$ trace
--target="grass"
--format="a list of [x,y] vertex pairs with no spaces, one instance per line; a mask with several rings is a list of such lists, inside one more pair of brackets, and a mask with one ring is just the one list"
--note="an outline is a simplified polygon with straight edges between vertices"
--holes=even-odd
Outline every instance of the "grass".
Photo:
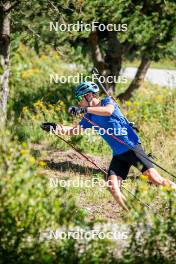
[[[49,69],[48,73],[52,72],[57,72],[61,75],[76,75],[76,70],[71,71],[67,69],[62,69],[62,62],[58,63],[59,59],[54,52],[51,57],[43,56],[39,57],[26,51],[26,47],[20,47],[25,55],[25,60],[31,62],[34,67],[27,69],[18,72],[20,82],[19,86],[14,73],[12,84],[12,96],[9,111],[14,110],[16,119],[12,131],[18,138],[20,144],[27,141],[34,145],[34,150],[39,149],[42,153],[45,149],[45,154],[41,154],[40,158],[47,162],[47,167],[44,172],[47,178],[54,177],[58,177],[59,179],[76,180],[80,178],[84,180],[90,180],[92,176],[99,179],[103,176],[90,164],[82,160],[80,156],[71,151],[69,147],[58,138],[49,136],[41,130],[40,123],[46,121],[51,121],[67,125],[71,125],[72,121],[80,121],[78,120],[71,120],[67,113],[68,106],[76,103],[72,97],[73,84],[63,86],[60,84],[53,84],[48,89],[48,80],[47,69],[39,66],[46,65]],[[157,158],[156,162],[160,163],[164,167],[173,172],[175,164],[176,150],[175,145],[174,132],[176,116],[175,101],[176,95],[175,90],[171,90],[147,83],[144,83],[142,87],[136,91],[131,99],[123,104],[119,104],[122,111],[130,121],[135,121],[140,130],[139,135],[145,148],[147,153],[152,152]],[[87,213],[89,218],[94,219],[121,221],[124,215],[122,211],[117,205],[107,190],[96,185],[94,188],[82,188],[80,187],[68,188],[65,194],[65,199],[71,195],[76,199],[78,206],[84,209]],[[96,136],[92,138],[89,134],[77,137],[65,138],[79,149],[93,158],[99,165],[103,165],[104,168],[108,168],[111,157],[111,153],[110,149],[107,145],[100,137]],[[141,173],[132,167],[126,186],[133,192],[138,182],[140,186],[144,185],[140,181],[135,180]],[[175,67],[175,62],[167,60],[157,63],[152,63],[151,67],[171,69]],[[116,95],[125,90],[128,84],[118,84],[116,88]],[[125,66],[137,66],[140,62],[136,60],[132,63],[126,62]],[[148,190],[152,193],[156,192],[156,188],[149,186]],[[144,201],[151,202],[147,195],[143,198],[141,190],[141,196]],[[15,61],[15,56],[13,66],[22,62]],[[155,197],[158,208],[159,198]],[[15,74],[16,65],[13,70]],[[162,173],[163,177],[167,175]],[[145,185],[143,188],[145,193]]]
[[[152,85],[145,84],[142,88],[135,93],[135,97],[121,106],[123,113],[136,122],[140,129],[140,136],[147,153],[151,151],[158,159],[154,160],[172,172],[175,165],[174,158],[176,155],[174,135],[173,130],[174,130],[175,110],[174,104],[175,92]],[[76,201],[78,207],[82,208],[89,219],[105,221],[106,220],[117,222],[123,222],[124,213],[114,200],[106,188],[99,187],[98,182],[94,187],[68,187],[65,195],[65,199],[72,195]],[[50,142],[48,159],[49,167],[45,170],[50,177],[53,175],[61,179],[76,181],[80,179],[84,182],[96,177],[98,181],[103,179],[103,175],[99,173],[87,162],[83,160],[73,152],[67,149],[63,149],[59,142],[54,140],[54,150]],[[139,197],[142,201],[152,206],[153,210],[158,212],[163,209],[163,204],[167,206],[167,200],[161,201],[161,196],[162,190],[154,186],[147,184],[138,177],[142,174],[134,168],[131,168],[129,177],[124,186],[133,193],[137,187],[139,190]],[[111,154],[105,143],[101,143],[101,140],[98,136],[95,141],[90,144],[87,134],[79,139],[73,138],[72,143],[77,145],[80,149],[92,157],[98,164],[103,165],[104,168],[108,168],[109,163],[111,159]],[[125,191],[124,192],[130,201],[133,197]],[[141,204],[135,200],[135,207],[140,208]],[[163,176],[170,178],[167,174],[159,170]],[[50,166],[50,159],[53,163],[53,167]]]

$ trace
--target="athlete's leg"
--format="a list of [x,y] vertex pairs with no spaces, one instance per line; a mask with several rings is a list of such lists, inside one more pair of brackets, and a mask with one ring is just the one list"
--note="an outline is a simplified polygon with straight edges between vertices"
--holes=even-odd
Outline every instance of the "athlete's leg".
[[154,167],[153,163],[149,160],[147,155],[141,145],[142,144],[140,144],[136,146],[133,151],[134,155],[133,157],[134,157],[133,165],[139,169],[143,174],[144,175],[148,176],[149,181],[157,185],[170,186],[175,190],[176,190],[176,184],[173,182],[161,176]]
[[122,185],[122,181],[126,179],[131,165],[128,161],[128,156],[126,159],[126,155],[124,159],[124,154],[120,154],[113,157],[113,158],[111,161],[108,172],[108,188],[112,195],[118,203],[124,209],[128,211],[128,208],[125,203],[125,198],[121,190]]
[[148,176],[149,180],[153,183],[158,185],[169,186],[173,188],[175,191],[176,189],[176,184],[173,182],[167,179],[166,179],[159,174],[155,168],[151,168],[146,170],[143,172],[143,176],[144,175]]
[[118,204],[122,206],[122,208],[126,210],[127,212],[128,210],[128,209],[125,203],[125,198],[121,191],[122,180],[123,180],[120,176],[112,175],[108,177],[108,188],[112,195],[118,203]]

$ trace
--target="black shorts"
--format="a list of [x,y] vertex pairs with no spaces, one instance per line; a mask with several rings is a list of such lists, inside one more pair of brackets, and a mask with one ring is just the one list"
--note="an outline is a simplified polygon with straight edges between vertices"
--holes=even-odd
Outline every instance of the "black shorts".
[[[112,175],[116,175],[121,177],[124,181],[126,179],[130,168],[132,165],[139,169],[142,173],[148,169],[153,168],[154,168],[153,163],[148,160],[148,156],[147,155],[144,151],[141,145],[142,144],[138,144],[132,151],[131,149],[126,152],[125,153],[114,156],[110,164],[110,166],[108,172],[108,177]],[[141,153],[142,155],[139,154]]]

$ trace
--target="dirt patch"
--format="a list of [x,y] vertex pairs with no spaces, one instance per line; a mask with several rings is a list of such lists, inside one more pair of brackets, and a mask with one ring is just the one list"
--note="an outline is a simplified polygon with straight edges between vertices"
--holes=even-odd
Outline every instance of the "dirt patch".
[[[33,145],[34,149],[46,150],[46,157],[48,157],[44,160],[47,164],[47,167],[45,169],[45,173],[49,178],[56,177],[60,179],[66,178],[69,179],[91,179],[95,175],[103,179],[104,176],[99,169],[79,155],[72,150],[64,151],[48,151],[43,147],[37,145]],[[81,188],[72,194],[75,199],[77,206],[85,210],[87,215],[90,220],[94,220],[96,219],[116,221],[120,216],[122,212],[121,208],[117,204],[114,200],[109,193],[107,189],[101,190],[94,190],[90,189],[85,191],[83,188]],[[86,155],[100,165],[105,171],[108,167],[111,157],[93,157]]]

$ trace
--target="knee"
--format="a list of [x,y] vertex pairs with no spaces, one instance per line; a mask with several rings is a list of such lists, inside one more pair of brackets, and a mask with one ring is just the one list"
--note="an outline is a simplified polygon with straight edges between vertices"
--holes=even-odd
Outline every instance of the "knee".
[[109,182],[108,180],[108,190],[113,194],[118,193],[119,188],[118,187],[118,183],[110,180]]
[[114,193],[116,189],[115,184],[111,182],[108,182],[108,190],[112,193]]

